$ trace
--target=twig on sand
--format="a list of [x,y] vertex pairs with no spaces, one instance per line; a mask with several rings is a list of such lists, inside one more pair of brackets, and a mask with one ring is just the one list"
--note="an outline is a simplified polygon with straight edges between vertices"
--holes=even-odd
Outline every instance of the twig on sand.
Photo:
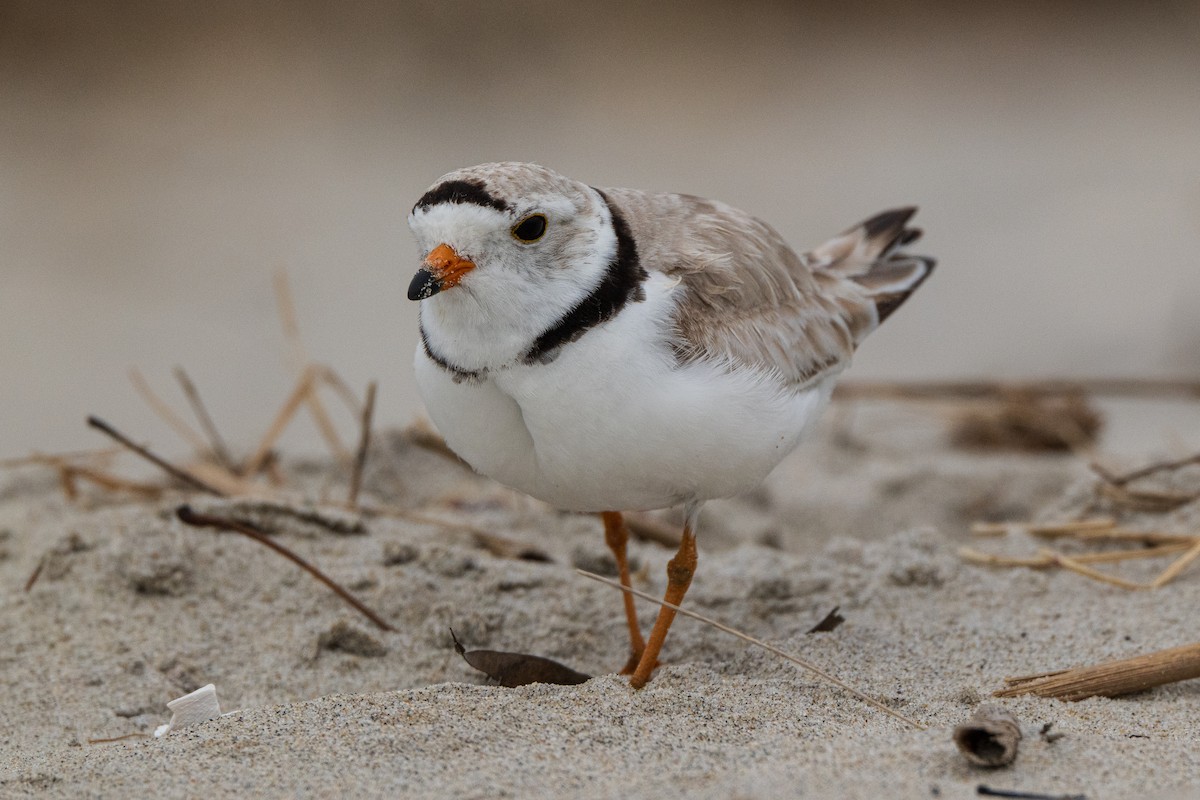
[[624,586],[617,581],[580,569],[576,569],[577,573],[585,577],[616,588],[698,620],[749,643],[765,649],[813,673],[875,708],[920,730],[924,730],[925,726],[905,716],[874,699],[851,687],[839,679],[808,662],[754,637],[736,630],[701,614],[662,600],[642,591]]
[[1173,471],[1189,465],[1200,464],[1200,452],[1182,459],[1158,461],[1132,471],[1119,475],[1112,472],[1098,463],[1093,462],[1088,467],[1107,483],[1116,486],[1124,486],[1132,482],[1162,471]]
[[347,506],[353,509],[357,507],[361,480],[370,444],[372,421],[374,410],[377,388],[376,381],[371,381],[368,386],[362,413],[360,437],[355,459],[354,460],[347,500]]
[[88,425],[99,430],[177,479],[194,488],[218,496],[225,496],[224,492],[203,481],[184,469],[175,466],[141,446],[132,441],[101,419],[95,416],[89,416],[87,420]]
[[290,560],[323,583],[382,630],[391,631],[395,629],[341,586],[296,553],[273,540],[262,531],[255,527],[241,521],[197,513],[189,506],[185,504],[176,508],[176,516],[185,524],[196,527],[211,527],[240,533],[264,545]]
[[1096,665],[1023,676],[1005,678],[1007,688],[994,692],[995,696],[1007,697],[1027,694],[1073,701],[1095,696],[1115,697],[1171,683],[1200,677],[1200,642],[1129,658],[1110,661]]
[[48,554],[43,554],[24,585],[24,592],[30,592],[40,576],[45,566]]

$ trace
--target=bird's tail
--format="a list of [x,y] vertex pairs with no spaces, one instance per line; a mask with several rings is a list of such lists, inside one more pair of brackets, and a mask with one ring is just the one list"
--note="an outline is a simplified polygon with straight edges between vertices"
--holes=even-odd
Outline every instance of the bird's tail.
[[898,308],[932,272],[936,263],[935,259],[906,253],[903,248],[921,237],[921,229],[904,227],[916,212],[916,207],[904,207],[883,212],[872,217],[805,255],[805,260],[810,268],[835,274],[853,281],[861,286],[874,303],[880,323]]

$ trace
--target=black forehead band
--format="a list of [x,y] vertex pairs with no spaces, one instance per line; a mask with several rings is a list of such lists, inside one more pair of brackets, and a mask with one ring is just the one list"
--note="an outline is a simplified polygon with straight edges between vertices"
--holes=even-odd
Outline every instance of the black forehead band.
[[489,193],[481,180],[450,180],[442,183],[429,190],[418,201],[414,207],[414,211],[444,203],[463,204],[472,204],[484,207],[489,207],[505,213],[510,210],[509,204]]

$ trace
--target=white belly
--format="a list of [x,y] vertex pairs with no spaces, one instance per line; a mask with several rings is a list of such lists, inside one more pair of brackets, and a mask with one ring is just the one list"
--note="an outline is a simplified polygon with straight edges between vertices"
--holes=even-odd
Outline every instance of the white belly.
[[453,450],[480,472],[560,508],[579,511],[632,510],[669,507],[691,498],[702,500],[732,495],[753,488],[790,452],[827,403],[834,378],[799,392],[785,391],[770,376],[703,363],[676,366],[666,343],[656,342],[653,304],[638,304],[565,346],[551,363],[512,366],[477,382],[457,382],[417,348],[416,378],[430,415]]

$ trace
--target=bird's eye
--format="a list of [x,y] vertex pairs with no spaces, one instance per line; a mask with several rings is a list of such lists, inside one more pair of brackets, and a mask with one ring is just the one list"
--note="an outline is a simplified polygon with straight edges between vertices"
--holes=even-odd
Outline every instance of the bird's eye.
[[511,229],[512,236],[522,242],[529,243],[539,240],[544,234],[547,227],[547,218],[542,214],[534,214],[525,218]]

